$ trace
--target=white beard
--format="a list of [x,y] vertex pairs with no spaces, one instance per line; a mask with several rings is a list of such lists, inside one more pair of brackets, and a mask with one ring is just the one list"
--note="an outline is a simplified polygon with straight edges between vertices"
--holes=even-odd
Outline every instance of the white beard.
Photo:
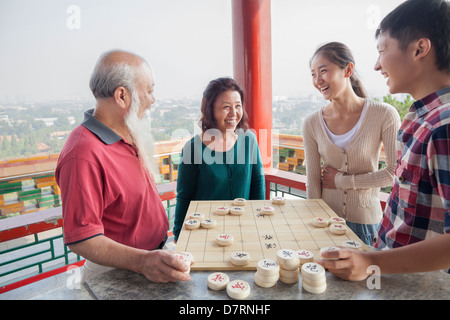
[[132,95],[132,101],[130,109],[125,118],[125,122],[134,140],[134,143],[138,151],[140,162],[153,178],[155,182],[159,182],[159,171],[154,160],[154,141],[151,132],[151,125],[146,113],[139,119],[138,114],[141,105],[136,91],[133,90]]

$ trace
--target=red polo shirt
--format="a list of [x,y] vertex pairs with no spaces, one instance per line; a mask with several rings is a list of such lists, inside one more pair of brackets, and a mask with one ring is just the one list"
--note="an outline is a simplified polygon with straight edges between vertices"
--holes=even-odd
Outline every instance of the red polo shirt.
[[64,238],[66,244],[76,243],[100,235],[104,235],[113,240],[132,247],[150,250],[155,249],[164,240],[169,226],[167,216],[154,183],[140,163],[135,148],[92,116],[93,109],[85,113],[85,122],[73,130],[63,148],[59,158],[55,174],[56,180],[61,190],[63,216]]

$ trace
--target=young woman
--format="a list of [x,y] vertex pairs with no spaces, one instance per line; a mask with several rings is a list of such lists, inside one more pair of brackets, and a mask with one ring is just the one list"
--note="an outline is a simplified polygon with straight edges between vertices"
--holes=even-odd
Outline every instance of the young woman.
[[202,116],[200,120],[201,133],[192,138],[183,148],[178,170],[177,189],[177,201],[173,231],[175,240],[177,240],[191,200],[232,200],[236,198],[243,198],[251,200],[264,200],[265,192],[264,176],[262,162],[258,145],[255,135],[247,129],[247,117],[244,107],[244,92],[233,78],[219,78],[210,82],[203,94],[201,109]]
[[[318,48],[310,62],[313,85],[330,103],[311,115],[305,120],[303,131],[306,158],[307,198],[321,198],[341,217],[345,218],[349,227],[367,244],[371,246],[382,216],[382,211],[378,195],[380,187],[391,185],[396,164],[395,140],[400,123],[398,112],[390,105],[367,99],[363,88],[355,73],[354,61],[351,51],[343,43],[331,42]],[[384,169],[378,170],[379,153],[383,143],[386,157],[386,165]]]

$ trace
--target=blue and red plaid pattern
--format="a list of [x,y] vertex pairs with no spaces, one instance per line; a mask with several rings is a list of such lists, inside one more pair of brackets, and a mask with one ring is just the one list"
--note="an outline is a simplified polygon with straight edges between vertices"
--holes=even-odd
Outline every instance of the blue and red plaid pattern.
[[393,188],[380,227],[377,240],[373,245],[378,248],[394,248],[417,242],[444,233],[450,233],[450,163],[449,159],[450,145],[450,86],[413,103],[400,128],[397,138],[398,163],[395,173]]

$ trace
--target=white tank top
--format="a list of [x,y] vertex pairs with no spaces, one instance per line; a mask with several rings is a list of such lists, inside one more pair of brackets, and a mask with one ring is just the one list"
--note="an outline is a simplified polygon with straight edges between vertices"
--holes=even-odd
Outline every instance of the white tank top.
[[359,119],[356,125],[350,130],[346,133],[341,135],[337,135],[331,132],[324,120],[322,112],[321,114],[323,123],[327,133],[332,142],[337,146],[343,150],[345,150],[347,146],[353,138],[356,133],[360,127],[363,118],[365,113],[366,107],[366,102],[365,102]]

